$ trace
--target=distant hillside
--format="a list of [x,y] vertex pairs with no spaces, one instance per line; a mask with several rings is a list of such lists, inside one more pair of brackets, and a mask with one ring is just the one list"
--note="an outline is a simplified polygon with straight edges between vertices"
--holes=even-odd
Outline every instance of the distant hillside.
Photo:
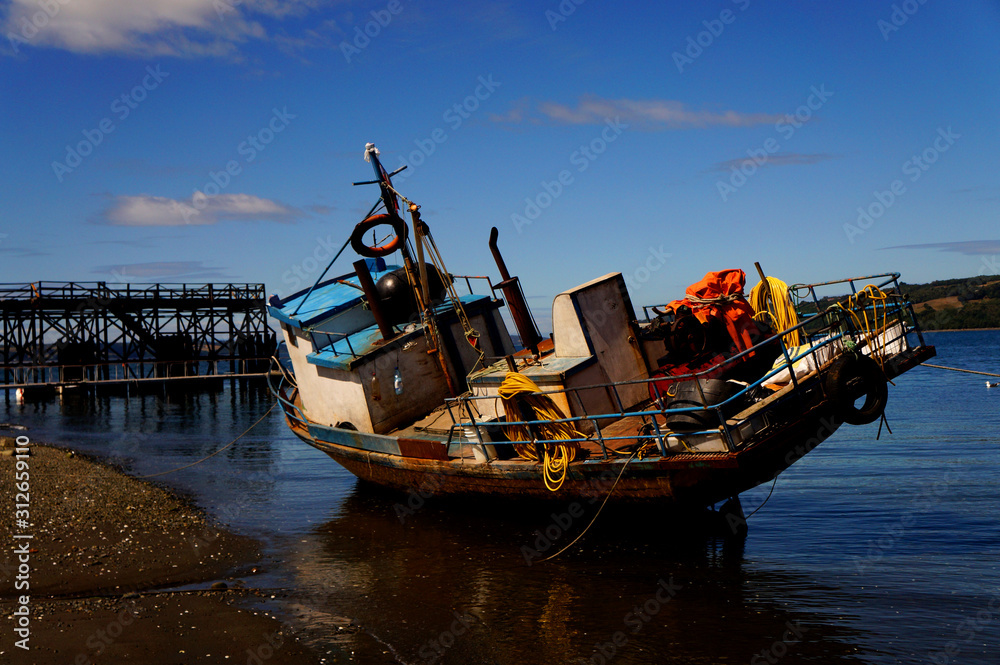
[[[921,328],[927,330],[989,328],[1000,328],[1000,275],[983,276],[935,281],[925,284],[900,283],[901,290],[914,304],[914,310]],[[839,298],[825,298],[820,301],[821,309],[835,302]],[[803,313],[816,310],[814,306],[804,303]]]
[[903,293],[909,296],[921,327],[926,330],[986,328],[1000,327],[1000,274],[967,278],[935,281],[928,284],[900,284]]

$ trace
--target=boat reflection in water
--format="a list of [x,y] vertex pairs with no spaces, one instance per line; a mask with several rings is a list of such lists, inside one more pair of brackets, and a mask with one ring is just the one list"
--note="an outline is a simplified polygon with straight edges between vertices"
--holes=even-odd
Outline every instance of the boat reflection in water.
[[824,663],[851,659],[859,634],[818,614],[786,609],[775,590],[831,599],[837,592],[799,575],[762,571],[744,561],[742,538],[689,532],[681,536],[666,522],[657,530],[612,504],[579,543],[552,561],[540,561],[570,542],[588,524],[597,506],[588,504],[582,517],[571,518],[568,506],[499,508],[486,504],[462,505],[450,500],[444,510],[436,501],[409,514],[399,509],[408,497],[360,484],[344,503],[340,516],[316,528],[287,563],[296,572],[295,594],[285,597],[286,609],[308,627],[302,632],[315,647],[329,646],[332,635],[363,662],[520,663],[580,663],[749,662],[758,654],[796,654],[795,660],[820,657]]

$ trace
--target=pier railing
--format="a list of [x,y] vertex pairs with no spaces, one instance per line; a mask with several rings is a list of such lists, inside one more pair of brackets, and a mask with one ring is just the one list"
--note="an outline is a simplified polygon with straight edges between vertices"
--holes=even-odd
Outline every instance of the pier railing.
[[170,283],[145,284],[96,282],[63,282],[40,281],[22,284],[0,283],[0,301],[50,299],[55,301],[121,298],[136,300],[185,299],[264,301],[266,287],[261,283],[210,283],[206,284]]

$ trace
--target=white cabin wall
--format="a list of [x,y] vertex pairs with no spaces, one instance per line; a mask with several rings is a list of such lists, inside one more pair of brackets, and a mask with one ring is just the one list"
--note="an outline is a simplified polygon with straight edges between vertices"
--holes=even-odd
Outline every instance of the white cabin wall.
[[552,309],[552,320],[554,349],[556,357],[588,357],[594,354],[587,339],[571,292],[566,292],[557,295],[554,299]]
[[282,328],[299,392],[302,407],[310,420],[325,425],[334,425],[342,421],[349,421],[361,431],[371,431],[371,421],[365,401],[365,396],[359,378],[346,371],[320,367],[309,362],[307,356],[314,352],[310,336],[301,330],[284,324]]
[[[349,422],[360,431],[373,432],[372,422],[367,403],[367,395],[362,377],[355,372],[312,365],[314,371],[305,385],[300,382],[300,393],[307,408],[310,419],[325,425],[334,426],[342,422]],[[308,394],[309,401],[305,402]]]
[[[289,343],[288,332],[283,326],[303,408],[311,421],[331,426],[344,421],[349,422],[362,432],[386,433],[425,415],[442,403],[449,391],[437,354],[428,354],[426,340],[422,334],[414,336],[405,345],[401,342],[366,354],[366,361],[351,370],[319,366],[309,362],[307,356],[314,352],[309,335],[291,327],[298,345]],[[394,377],[397,366],[403,379],[403,394],[396,396],[394,386]],[[378,377],[381,400],[372,400],[372,372]],[[412,342],[413,347],[402,349]]]
[[[560,357],[586,356],[595,355],[608,383],[648,378],[648,374],[639,343],[635,338],[631,324],[634,314],[621,273],[612,273],[593,280],[556,296],[553,303],[553,324],[556,354]],[[643,383],[619,388],[620,397],[626,409],[648,397],[648,389]]]

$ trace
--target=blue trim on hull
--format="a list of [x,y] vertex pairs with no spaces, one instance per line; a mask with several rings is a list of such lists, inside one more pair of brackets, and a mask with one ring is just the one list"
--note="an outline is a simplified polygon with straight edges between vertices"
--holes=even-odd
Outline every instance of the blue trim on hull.
[[393,437],[325,426],[310,422],[307,427],[310,436],[320,442],[326,442],[365,451],[383,453],[391,455],[402,456],[397,439]]

